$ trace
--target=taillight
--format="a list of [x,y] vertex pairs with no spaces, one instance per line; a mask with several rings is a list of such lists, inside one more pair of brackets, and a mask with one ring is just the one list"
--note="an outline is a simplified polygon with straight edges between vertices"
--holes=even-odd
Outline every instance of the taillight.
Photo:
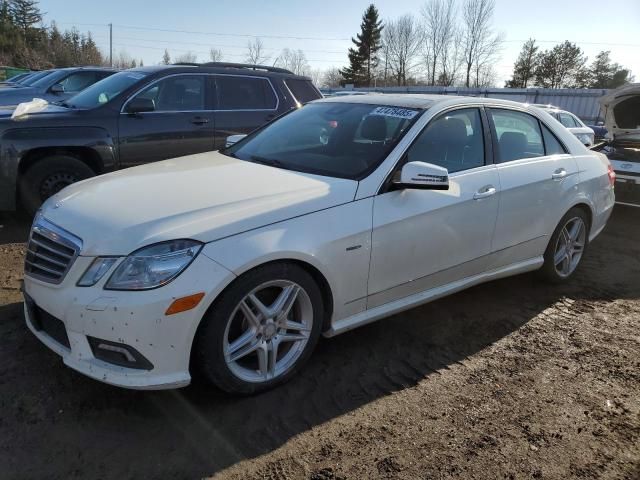
[[612,166],[610,165],[608,165],[608,174],[610,185],[613,186],[615,185],[616,178],[616,174]]

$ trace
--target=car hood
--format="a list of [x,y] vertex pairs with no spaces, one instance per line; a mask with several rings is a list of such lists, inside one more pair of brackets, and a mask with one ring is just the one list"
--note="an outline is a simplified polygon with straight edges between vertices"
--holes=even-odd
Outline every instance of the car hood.
[[66,188],[48,200],[42,208],[42,216],[84,240],[81,255],[126,255],[141,247],[166,240],[187,238],[208,242],[312,212],[353,201],[357,187],[356,181],[299,173],[235,159],[216,152],[209,152],[164,161],[111,173],[83,181]]
[[[12,120],[16,121],[20,121],[33,116],[38,115],[55,114],[66,113],[74,109],[72,109],[52,104],[48,104],[44,109],[36,112],[32,112]],[[11,105],[3,105],[0,100],[0,119],[4,118],[11,117],[18,104],[23,102],[21,102]]]
[[605,125],[609,133],[613,139],[640,140],[640,83],[628,85],[612,91],[598,100],[605,114]]

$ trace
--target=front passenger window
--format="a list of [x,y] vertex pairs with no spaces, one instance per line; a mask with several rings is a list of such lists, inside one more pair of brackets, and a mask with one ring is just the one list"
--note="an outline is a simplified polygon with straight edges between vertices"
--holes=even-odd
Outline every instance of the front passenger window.
[[154,101],[156,111],[171,111],[178,112],[204,110],[205,106],[205,84],[203,76],[177,75],[178,76],[169,77],[159,81],[138,94],[139,97],[150,99]]
[[407,162],[420,161],[444,167],[451,173],[478,167],[485,165],[483,129],[480,114],[478,108],[470,108],[451,111],[441,115],[430,122],[407,151]]

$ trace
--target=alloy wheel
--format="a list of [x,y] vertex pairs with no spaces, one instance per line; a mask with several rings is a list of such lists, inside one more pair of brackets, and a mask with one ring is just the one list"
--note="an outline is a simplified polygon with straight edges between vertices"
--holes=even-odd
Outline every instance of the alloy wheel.
[[586,242],[586,225],[582,218],[578,217],[573,217],[566,222],[559,234],[554,251],[554,264],[556,272],[560,277],[565,278],[571,275],[577,267],[583,254]]
[[293,367],[304,351],[310,337],[313,324],[313,307],[308,293],[299,285],[289,280],[274,280],[259,285],[244,297],[235,308],[227,322],[223,339],[224,359],[230,371],[238,378],[244,381],[255,383],[270,381],[283,375]]

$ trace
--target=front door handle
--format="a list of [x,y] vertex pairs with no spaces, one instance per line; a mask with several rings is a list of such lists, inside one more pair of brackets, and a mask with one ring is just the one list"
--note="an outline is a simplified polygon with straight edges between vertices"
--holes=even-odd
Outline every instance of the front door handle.
[[552,179],[555,180],[560,180],[564,178],[568,175],[567,171],[563,168],[558,168],[552,175]]
[[476,201],[477,200],[489,197],[493,195],[497,192],[497,190],[494,186],[490,185],[489,185],[476,192],[473,197]]
[[209,119],[205,117],[194,117],[190,122],[196,125],[201,125],[209,123]]

